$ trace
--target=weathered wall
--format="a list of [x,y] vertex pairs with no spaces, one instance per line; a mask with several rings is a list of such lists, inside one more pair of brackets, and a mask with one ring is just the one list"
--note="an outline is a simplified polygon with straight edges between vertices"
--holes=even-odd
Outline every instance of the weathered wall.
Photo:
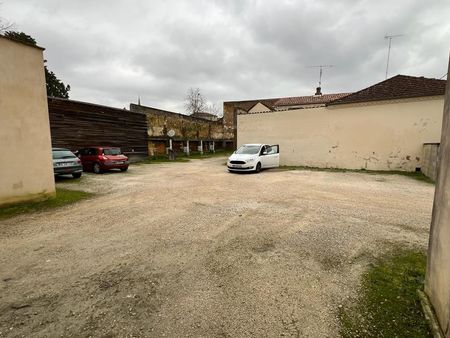
[[[175,135],[172,139],[175,141],[185,141],[189,140],[191,142],[190,147],[198,141],[213,141],[217,142],[217,148],[225,147],[223,143],[228,141],[230,145],[233,139],[233,135],[226,131],[222,119],[215,121],[189,116],[140,105],[130,104],[130,110],[134,112],[144,113],[147,117],[149,146],[149,153],[160,154],[164,154],[166,145],[168,147],[168,139],[167,132],[174,129]],[[173,147],[178,151],[182,146]]]
[[51,152],[50,133],[44,72],[43,53],[42,49],[29,46],[0,37],[0,143],[2,147],[2,164],[0,168],[0,204],[4,204],[44,197],[54,194],[55,190]]
[[214,121],[189,116],[144,106],[132,104],[130,104],[130,110],[136,112],[145,113],[147,117],[148,127],[148,136],[156,138],[166,137],[167,131],[171,129],[175,131],[174,139],[209,140],[223,140],[223,133],[222,120]]
[[340,105],[307,109],[300,109],[267,113],[238,115],[237,128],[237,145],[248,143],[267,143],[280,144],[280,165],[299,165],[303,166],[379,170],[401,170],[412,171],[421,166],[422,143],[439,142],[442,120],[443,96],[424,99],[409,99],[393,101],[377,102],[369,104]]
[[437,176],[437,166],[439,146],[439,143],[427,143],[423,145],[422,164],[421,170],[424,175],[430,178],[435,181]]
[[88,103],[70,100],[54,98],[49,98],[48,101],[51,131],[52,143],[54,147],[63,147],[74,151],[81,148],[91,146],[115,146],[120,147],[124,153],[131,156],[130,159],[148,156],[147,145],[147,126],[146,115],[132,112],[125,110]]
[[447,83],[445,105],[438,165],[438,177],[437,177],[429,244],[427,271],[425,290],[430,299],[445,337],[450,338],[450,87]]

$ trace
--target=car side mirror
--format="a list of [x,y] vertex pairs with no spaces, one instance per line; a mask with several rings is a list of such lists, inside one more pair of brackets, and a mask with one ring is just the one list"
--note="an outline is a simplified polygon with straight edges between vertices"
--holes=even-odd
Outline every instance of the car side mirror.
[[268,154],[267,151],[263,151],[262,155],[267,155]]

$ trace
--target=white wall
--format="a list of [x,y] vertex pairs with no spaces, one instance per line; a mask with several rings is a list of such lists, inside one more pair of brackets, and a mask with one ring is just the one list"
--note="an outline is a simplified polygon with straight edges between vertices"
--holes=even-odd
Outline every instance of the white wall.
[[51,144],[43,59],[43,50],[12,41],[8,39],[0,37],[0,143],[2,151],[0,163],[0,205],[10,203],[41,198],[54,194],[55,190],[51,152]]
[[238,115],[237,128],[237,138],[238,146],[247,143],[265,143],[280,144],[280,165],[289,165],[377,170],[401,170],[412,171],[421,166],[422,143],[439,142],[442,124],[443,96],[423,99],[414,99],[377,102],[370,104],[339,105],[335,106],[292,110],[267,113]]

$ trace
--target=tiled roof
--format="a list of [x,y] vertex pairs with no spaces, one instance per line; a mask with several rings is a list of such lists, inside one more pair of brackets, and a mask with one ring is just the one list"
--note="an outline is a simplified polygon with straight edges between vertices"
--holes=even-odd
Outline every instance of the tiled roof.
[[398,75],[347,96],[333,101],[327,104],[330,105],[365,102],[372,101],[377,101],[397,99],[430,96],[443,95],[445,94],[446,80],[441,80],[421,77],[417,77],[401,75]]
[[331,94],[315,95],[305,96],[291,97],[281,98],[274,103],[275,107],[286,106],[306,105],[313,104],[324,104],[347,96],[352,93],[338,93],[336,94]]

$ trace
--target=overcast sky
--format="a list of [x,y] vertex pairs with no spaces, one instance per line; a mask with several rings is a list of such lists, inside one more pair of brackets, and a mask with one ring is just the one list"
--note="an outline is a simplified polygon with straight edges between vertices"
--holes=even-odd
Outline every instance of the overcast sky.
[[41,46],[46,48],[45,55],[49,66],[63,82],[71,85],[70,98],[123,108],[136,101],[140,94],[141,104],[184,113],[183,102],[189,87],[198,87],[211,103],[221,107],[223,101],[232,100],[310,95],[318,84],[318,69],[307,66],[329,64],[335,67],[324,70],[322,85],[324,93],[355,91],[384,80],[387,54],[386,34],[405,34],[393,40],[389,70],[389,76],[400,74],[440,78],[446,73],[450,46],[450,4],[448,0],[368,0],[364,1],[348,0],[333,1],[317,0],[193,0],[189,1],[171,0],[152,1],[138,0],[82,0],[72,1],[50,0],[1,0],[0,17],[15,24],[15,29],[33,36]]

